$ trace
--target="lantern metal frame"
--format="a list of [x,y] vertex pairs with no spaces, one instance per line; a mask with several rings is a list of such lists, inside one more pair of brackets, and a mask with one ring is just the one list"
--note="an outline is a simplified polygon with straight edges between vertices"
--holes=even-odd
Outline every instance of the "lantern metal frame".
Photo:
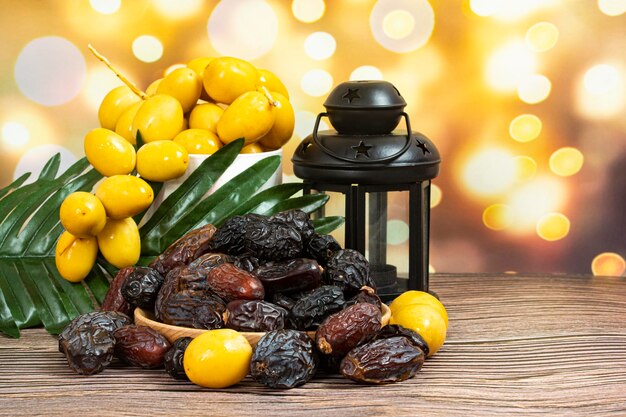
[[[366,218],[370,219],[370,238],[368,242],[370,264],[386,265],[386,251],[387,247],[386,232],[387,222],[378,222],[379,231],[373,235],[380,237],[377,241],[372,238],[373,216],[377,214],[386,219],[387,215],[387,192],[409,191],[409,263],[407,283],[407,288],[398,288],[388,296],[397,296],[397,291],[410,290],[429,291],[429,249],[430,227],[430,180],[418,182],[398,184],[342,184],[304,180],[303,194],[311,194],[313,190],[321,192],[335,192],[342,193],[345,197],[345,239],[344,246],[365,253],[366,245]],[[370,195],[369,206],[369,217],[366,211],[366,194]]]
[[[367,256],[370,262],[370,272],[377,286],[378,293],[385,302],[405,290],[429,291],[430,190],[431,180],[439,174],[440,157],[437,148],[426,136],[412,130],[408,114],[404,112],[405,100],[391,83],[384,81],[351,81],[342,83],[333,89],[324,103],[326,111],[318,114],[311,135],[307,136],[295,150],[292,160],[295,175],[303,180],[304,194],[334,192],[345,196],[345,247],[356,250]],[[408,192],[409,211],[408,268],[405,289],[403,277],[398,276],[396,266],[388,264],[387,217],[389,192]],[[328,117],[335,130],[318,131],[322,117]],[[406,130],[396,129],[403,118]]]

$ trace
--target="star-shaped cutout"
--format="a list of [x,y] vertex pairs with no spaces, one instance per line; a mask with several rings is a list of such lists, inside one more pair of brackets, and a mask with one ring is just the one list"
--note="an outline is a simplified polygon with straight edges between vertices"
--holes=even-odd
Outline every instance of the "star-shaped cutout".
[[369,149],[373,147],[374,146],[364,144],[364,142],[360,140],[360,144],[357,146],[350,147],[356,151],[355,155],[355,159],[359,155],[363,155],[367,157],[369,157]]
[[430,152],[427,148],[425,144],[416,139],[416,146],[422,150],[424,154],[430,153]]
[[359,89],[352,89],[348,88],[348,91],[341,97],[344,99],[348,99],[350,104],[355,99],[359,99],[361,98],[358,93]]

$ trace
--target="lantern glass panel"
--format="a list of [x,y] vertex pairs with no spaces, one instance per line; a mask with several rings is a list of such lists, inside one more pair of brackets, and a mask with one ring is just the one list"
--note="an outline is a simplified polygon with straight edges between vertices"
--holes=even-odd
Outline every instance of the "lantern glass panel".
[[406,289],[408,277],[409,263],[409,226],[408,211],[409,191],[395,191],[393,192],[370,192],[366,194],[366,228],[365,253],[370,263],[370,270],[380,293],[394,293],[400,290]]

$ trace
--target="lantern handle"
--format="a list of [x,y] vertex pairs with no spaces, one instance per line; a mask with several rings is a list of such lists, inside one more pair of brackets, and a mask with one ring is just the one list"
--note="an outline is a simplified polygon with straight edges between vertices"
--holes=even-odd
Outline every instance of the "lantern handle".
[[[406,142],[402,149],[392,155],[382,158],[370,160],[359,160],[360,162],[367,163],[373,163],[386,162],[395,159],[407,151],[411,144],[411,135],[412,131],[408,115],[405,111],[400,114],[405,118],[407,130]],[[312,135],[314,142],[327,154],[337,159],[348,162],[354,162],[355,158],[350,158],[340,155],[322,144],[318,137],[318,129],[322,117],[327,117],[329,113],[323,112],[317,116]]]

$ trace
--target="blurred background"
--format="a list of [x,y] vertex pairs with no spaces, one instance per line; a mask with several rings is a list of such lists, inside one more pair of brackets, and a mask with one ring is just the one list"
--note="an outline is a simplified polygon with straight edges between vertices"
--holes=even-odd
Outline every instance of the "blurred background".
[[[63,167],[83,156],[82,141],[85,134],[98,125],[97,110],[102,97],[121,81],[87,50],[91,43],[130,79],[143,89],[166,72],[197,57],[229,55],[243,58],[278,75],[289,90],[296,113],[295,135],[284,149],[284,181],[296,181],[289,159],[300,140],[311,133],[314,120],[332,86],[349,79],[384,79],[393,83],[405,98],[413,129],[430,137],[442,154],[441,174],[433,182],[431,212],[431,270],[439,272],[560,272],[623,276],[626,245],[626,0],[292,0],[152,0],[112,0],[18,1],[0,0],[0,155],[0,188],[25,171],[38,171],[50,156],[61,151]],[[390,209],[390,243],[403,247],[408,231],[405,206]]]

